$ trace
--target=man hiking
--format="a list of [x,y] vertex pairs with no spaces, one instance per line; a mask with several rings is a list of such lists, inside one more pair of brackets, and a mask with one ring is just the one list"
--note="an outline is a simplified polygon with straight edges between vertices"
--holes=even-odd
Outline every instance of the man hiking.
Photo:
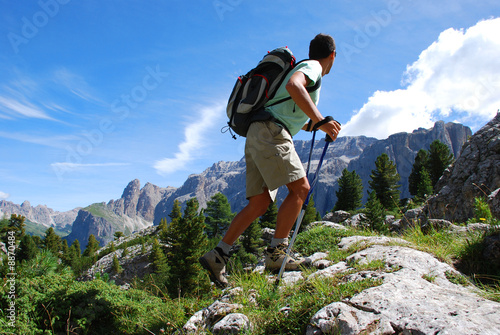
[[[324,76],[329,73],[336,57],[335,42],[331,36],[319,33],[309,44],[309,60],[299,62],[287,76],[273,98],[267,103],[265,108],[273,116],[272,120],[253,122],[248,129],[245,147],[246,173],[246,196],[249,202],[234,218],[223,238],[215,248],[204,255],[199,259],[202,266],[209,272],[211,281],[224,288],[228,282],[225,276],[225,267],[229,259],[229,252],[233,244],[251,223],[266,212],[270,203],[274,201],[279,186],[286,185],[289,192],[278,210],[275,233],[270,245],[265,252],[265,264],[267,270],[279,270],[285,258],[285,252],[288,245],[288,236],[306,198],[310,188],[306,173],[299,157],[295,150],[292,137],[302,129],[308,128],[307,122],[309,118],[313,125],[325,119],[316,107],[319,97],[319,88],[309,93],[306,88],[315,85]],[[335,140],[340,130],[340,124],[333,120],[323,124],[318,128]],[[305,260],[289,257],[285,269],[290,270],[296,269]],[[291,99],[278,104],[272,104],[289,96]]]

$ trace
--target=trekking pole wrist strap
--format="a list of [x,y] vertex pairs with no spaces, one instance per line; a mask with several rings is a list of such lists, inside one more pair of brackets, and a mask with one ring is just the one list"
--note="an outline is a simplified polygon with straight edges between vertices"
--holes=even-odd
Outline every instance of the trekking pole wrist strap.
[[323,125],[331,121],[335,121],[334,120],[332,116],[327,116],[322,120],[318,122],[313,126],[312,131],[316,131]]

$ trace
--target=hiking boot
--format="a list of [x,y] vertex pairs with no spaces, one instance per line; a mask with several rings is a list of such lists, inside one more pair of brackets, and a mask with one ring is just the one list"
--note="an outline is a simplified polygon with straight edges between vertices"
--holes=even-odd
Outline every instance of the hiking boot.
[[[265,254],[265,266],[267,270],[274,271],[279,271],[284,260],[286,256],[286,251],[288,247],[286,244],[281,243],[276,247],[267,247]],[[285,270],[296,270],[302,265],[306,265],[306,259],[301,257],[294,257],[291,255],[289,255]]]
[[206,253],[206,254],[199,258],[199,261],[203,268],[204,268],[209,272],[210,280],[220,287],[223,288],[227,286],[228,282],[224,275],[225,275],[225,266],[229,259],[229,256],[225,254],[218,246],[216,248]]

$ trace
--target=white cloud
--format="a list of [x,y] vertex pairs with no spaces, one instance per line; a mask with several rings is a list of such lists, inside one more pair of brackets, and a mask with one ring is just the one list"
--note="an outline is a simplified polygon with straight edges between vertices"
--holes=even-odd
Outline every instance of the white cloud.
[[178,149],[173,158],[164,158],[156,162],[153,166],[160,175],[164,175],[184,169],[189,162],[193,160],[196,155],[204,147],[207,142],[206,134],[208,129],[215,124],[221,115],[225,115],[223,109],[223,105],[214,105],[216,106],[202,108],[196,121],[194,121],[188,124],[184,131],[184,141],[178,145]]
[[442,32],[437,40],[419,55],[419,59],[407,67],[402,84],[407,87],[393,91],[376,91],[343,128],[342,135],[363,135],[384,138],[396,132],[410,132],[419,127],[431,127],[436,120],[447,119],[471,124],[477,127],[485,123],[495,115],[500,106],[500,34],[500,17],[479,22],[465,31],[452,29]]
[[0,96],[0,112],[4,112],[4,116],[0,114],[0,117],[5,118],[10,118],[9,115],[17,116],[21,116],[25,117],[43,119],[54,120],[42,110],[38,108],[32,104],[27,102],[21,102],[4,96]]
[[0,200],[6,199],[10,197],[10,194],[0,191]]

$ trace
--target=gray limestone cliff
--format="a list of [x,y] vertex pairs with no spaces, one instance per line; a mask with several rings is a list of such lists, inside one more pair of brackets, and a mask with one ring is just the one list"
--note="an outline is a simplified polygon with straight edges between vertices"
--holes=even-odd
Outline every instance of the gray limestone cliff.
[[438,182],[436,186],[437,195],[429,200],[428,210],[431,217],[442,218],[452,221],[462,222],[474,216],[474,198],[479,197],[488,198],[493,215],[500,219],[500,211],[498,207],[500,193],[500,112],[492,120],[474,134],[463,147],[460,156],[445,172],[443,176]]

